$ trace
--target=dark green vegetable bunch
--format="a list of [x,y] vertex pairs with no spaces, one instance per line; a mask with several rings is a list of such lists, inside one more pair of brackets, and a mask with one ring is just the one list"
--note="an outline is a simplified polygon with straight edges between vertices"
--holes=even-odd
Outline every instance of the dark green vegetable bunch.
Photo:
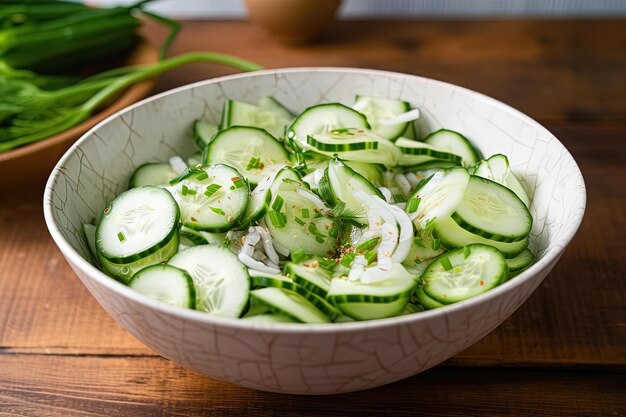
[[[165,59],[153,65],[117,68],[80,80],[75,75],[84,64],[100,60],[106,60],[133,47],[137,39],[136,31],[142,22],[137,14],[156,20],[170,27],[170,35],[161,49],[162,59],[180,27],[178,22],[147,12],[142,7],[152,0],[144,0],[131,6],[106,9],[97,9],[70,2],[49,0],[28,0],[24,1],[0,0],[0,152],[40,140],[64,131],[86,120],[131,85],[177,67],[196,62],[208,62],[229,65],[245,71],[261,69],[258,65],[229,55],[206,52],[196,52]],[[58,75],[40,75],[49,71]]]

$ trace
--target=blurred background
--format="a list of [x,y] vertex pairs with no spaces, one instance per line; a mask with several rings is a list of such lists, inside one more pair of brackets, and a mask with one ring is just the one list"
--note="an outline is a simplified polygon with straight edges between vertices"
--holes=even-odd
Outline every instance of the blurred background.
[[[523,16],[536,17],[589,17],[626,16],[626,1],[622,0],[343,0],[337,18],[344,19],[392,18],[443,17],[519,17]],[[150,9],[173,17],[188,18],[245,18],[247,14],[244,0],[164,0],[148,7]],[[88,3],[108,6],[112,5],[133,3],[135,0],[92,0]]]

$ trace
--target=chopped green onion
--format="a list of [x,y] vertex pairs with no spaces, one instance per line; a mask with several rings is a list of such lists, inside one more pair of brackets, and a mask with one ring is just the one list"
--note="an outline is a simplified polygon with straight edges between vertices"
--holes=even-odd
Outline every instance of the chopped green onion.
[[330,273],[334,271],[337,266],[337,264],[334,260],[330,259],[319,259],[318,262],[320,267]]
[[306,254],[303,248],[299,248],[291,253],[291,258],[292,262],[296,263],[300,263],[306,258]]
[[195,177],[196,180],[200,181],[204,180],[208,178],[208,173],[205,172],[207,171],[201,170]]
[[119,232],[117,235],[118,238],[120,242],[123,242],[125,240],[125,236],[124,236],[123,232]]
[[344,255],[339,263],[346,268],[350,268],[352,263],[355,259],[356,258],[356,254],[352,252],[351,252],[344,254]]
[[418,208],[421,201],[422,200],[418,197],[412,196],[412,197],[408,199],[406,206],[405,211],[410,214],[416,212]]
[[245,183],[240,177],[235,177],[231,178],[231,180],[233,183],[235,188],[241,188],[245,187],[246,184]]
[[259,169],[261,165],[260,158],[258,157],[252,157],[248,163],[246,167],[246,170],[257,169]]
[[448,257],[447,256],[442,258],[441,257],[440,262],[441,264],[444,269],[444,270],[448,271],[452,269],[453,267]]
[[471,254],[471,248],[470,250],[469,246],[465,246],[463,250],[463,252],[464,258],[468,258]]
[[197,191],[189,188],[188,186],[184,185],[182,187],[182,194],[183,196],[190,195],[194,195],[198,192]]
[[302,218],[306,218],[305,219],[310,217],[310,213],[308,208],[302,208],[301,210]]
[[414,244],[419,247],[424,248],[426,247],[423,242],[422,238],[420,236],[416,236],[414,239]]
[[436,238],[434,238],[431,245],[432,250],[436,251],[440,249],[441,245],[440,239]]
[[303,226],[307,223],[303,220],[297,217],[294,217],[294,221],[299,224]]
[[405,202],[407,201],[406,197],[402,194],[394,194],[393,197],[395,202],[398,203]]
[[328,235],[333,238],[337,238],[339,234],[339,229],[337,225],[338,224],[333,223],[333,227],[332,225],[328,232]]
[[271,210],[268,213],[271,222],[274,227],[279,228],[284,227],[286,223],[284,218],[281,213]]
[[367,252],[366,252],[364,256],[368,262],[368,265],[372,263],[377,257],[377,251],[375,250],[371,250]]
[[216,213],[221,215],[225,215],[225,213],[222,209],[217,207],[213,207],[209,206],[209,209]]
[[278,212],[282,209],[284,203],[284,199],[279,195],[278,194],[275,198],[274,202],[272,205],[272,209]]
[[320,243],[324,243],[324,238],[322,236],[318,235],[315,236],[316,241]]
[[221,185],[217,184],[210,184],[206,189],[204,193],[205,196],[210,197],[218,191],[221,187]]
[[355,249],[357,252],[361,252],[368,251],[373,249],[380,243],[381,239],[380,237],[376,237],[368,240],[357,245]]

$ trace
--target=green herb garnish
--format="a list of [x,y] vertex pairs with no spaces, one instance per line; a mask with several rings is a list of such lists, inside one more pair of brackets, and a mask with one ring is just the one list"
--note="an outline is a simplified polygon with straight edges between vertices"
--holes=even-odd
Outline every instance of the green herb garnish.
[[204,193],[205,196],[210,197],[214,195],[222,186],[218,184],[210,184],[206,189]]
[[221,215],[225,215],[225,213],[221,208],[209,206],[209,209],[216,213]]
[[291,253],[291,258],[292,262],[297,263],[301,263],[306,258],[306,254],[303,248],[299,248]]

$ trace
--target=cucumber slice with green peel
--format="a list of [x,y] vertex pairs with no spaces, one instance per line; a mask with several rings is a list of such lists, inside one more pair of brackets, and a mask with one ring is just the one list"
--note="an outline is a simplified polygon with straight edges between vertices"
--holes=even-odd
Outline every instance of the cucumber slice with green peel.
[[417,127],[415,122],[411,122],[405,131],[402,135],[405,139],[415,140],[419,140],[418,131]]
[[321,268],[316,260],[311,260],[302,264],[290,262],[285,265],[284,273],[292,279],[295,283],[318,296],[326,298],[330,287],[330,275]]
[[248,303],[248,307],[245,313],[242,318],[248,318],[252,316],[265,314],[269,314],[270,310],[267,306],[254,303]]
[[291,123],[293,116],[285,117],[283,112],[279,112],[274,109],[264,109],[259,106],[235,100],[228,100],[224,105],[219,129],[223,130],[233,126],[242,126],[258,128],[266,131],[274,137],[283,137],[287,126]]
[[426,295],[443,304],[450,304],[470,298],[485,292],[497,286],[505,280],[508,269],[503,255],[495,247],[479,244],[473,244],[446,253],[435,259],[428,267],[421,278],[422,287]]
[[369,209],[363,202],[354,196],[355,190],[360,190],[370,195],[373,195],[385,199],[379,189],[364,177],[357,173],[342,161],[338,159],[335,159],[330,161],[326,170],[325,170],[323,179],[324,183],[320,187],[320,191],[325,200],[333,207],[342,202],[345,206],[346,212],[348,211],[353,219],[360,224],[367,224],[367,213]]
[[299,173],[291,167],[282,167],[273,179],[270,190],[272,197],[282,191],[295,191],[302,188],[306,190],[310,190],[309,185],[304,181],[302,179]]
[[510,168],[509,162],[507,157],[501,154],[496,154],[485,160],[479,162],[475,168],[473,174],[496,182],[508,188],[515,193],[526,206],[529,207],[530,201],[522,185]]
[[376,135],[366,129],[354,128],[343,128],[329,131],[325,133],[311,134],[305,138],[305,148],[330,157],[336,156],[343,160],[371,163],[378,163],[388,167],[396,166],[402,154],[397,147],[390,141]]
[[400,264],[393,264],[396,271],[394,275],[383,281],[365,284],[359,281],[351,281],[343,277],[332,278],[330,287],[327,298],[331,303],[338,306],[342,303],[354,302],[361,303],[386,303],[405,298],[409,299],[415,288],[416,283],[412,276]]
[[193,129],[193,138],[197,145],[200,150],[204,150],[208,144],[211,140],[213,136],[218,130],[218,126],[199,119],[194,121],[192,131]]
[[411,219],[418,229],[427,229],[432,221],[439,219],[444,219],[448,217],[453,213],[464,198],[466,188],[470,178],[469,173],[463,168],[454,168],[437,172],[420,188],[410,197],[405,208]]
[[510,259],[505,259],[508,267],[509,273],[518,273],[526,269],[531,266],[535,259],[535,257],[529,249],[525,249],[525,250],[515,257]]
[[[272,202],[269,210],[263,218],[264,223],[275,242],[290,252],[302,249],[308,254],[322,256],[327,256],[334,253],[336,238],[339,232],[333,220],[325,215],[330,210],[317,195],[303,188],[299,188],[295,190],[282,190],[272,196]],[[335,236],[331,235],[336,232]]]
[[467,167],[472,166],[482,159],[482,156],[479,151],[469,140],[459,133],[451,130],[441,129],[430,134],[424,139],[424,143],[431,145],[448,152],[458,155],[462,157],[463,165]]
[[289,155],[281,143],[265,130],[253,127],[241,126],[233,126],[217,133],[208,145],[204,154],[204,164],[224,163],[233,167],[240,171],[251,184],[255,185],[264,178],[274,173],[281,167],[289,164]]
[[274,180],[274,176],[268,176],[260,181],[250,195],[250,200],[245,214],[242,219],[238,228],[243,229],[247,227],[264,216],[268,209],[271,201],[271,186]]
[[445,306],[445,304],[441,303],[427,295],[424,291],[421,286],[418,286],[415,293],[415,299],[427,310],[433,309]]
[[180,234],[184,234],[190,236],[189,239],[193,241],[197,244],[213,244],[222,245],[227,239],[227,234],[222,232],[223,233],[213,233],[204,231],[196,230],[181,225],[180,230]]
[[462,160],[461,156],[431,145],[427,143],[403,138],[399,138],[394,144],[401,150],[402,155],[398,163],[401,166],[412,166],[437,161],[448,161],[454,164],[460,165]]
[[525,205],[514,192],[502,185],[488,179],[476,176],[471,176],[468,183],[462,200],[452,215],[453,220],[460,226],[470,232],[488,239],[504,242],[512,242],[522,240],[530,233],[532,226],[532,217]]
[[168,185],[170,180],[176,177],[178,173],[174,171],[169,163],[147,163],[140,166],[135,170],[130,178],[128,187],[132,188],[149,185],[154,186],[163,187]]
[[269,314],[261,314],[243,317],[245,318],[242,319],[250,322],[265,323],[298,323],[298,322],[287,316],[280,314],[267,313]]
[[178,206],[169,192],[162,188],[151,186],[144,186],[134,188],[122,193],[105,208],[96,230],[96,247],[99,255],[113,263],[124,264],[140,260],[149,256],[168,245],[174,236],[178,237],[178,224],[180,217],[180,212]]
[[400,137],[409,127],[410,121],[401,122],[393,124],[385,123],[385,121],[407,112],[411,109],[409,102],[392,99],[361,96],[357,96],[352,108],[365,115],[370,125],[373,132],[386,139],[393,141]]
[[294,292],[302,296],[332,320],[339,316],[340,312],[323,298],[319,295],[293,281],[291,278],[280,275],[265,274],[261,275],[255,272],[251,272],[251,280],[253,287],[263,287],[280,288]]
[[433,232],[440,240],[442,245],[449,249],[453,249],[476,243],[493,246],[501,252],[508,259],[514,258],[526,249],[528,245],[528,237],[519,241],[513,242],[501,242],[488,239],[470,232],[462,228],[451,218],[437,221],[434,225]]
[[201,245],[192,247],[180,252],[170,259],[168,264],[184,270],[192,277],[196,292],[196,309],[211,314],[228,317],[240,317],[248,302],[250,283],[247,269],[229,249],[219,245]]
[[413,266],[422,264],[426,263],[426,264],[446,251],[445,247],[441,245],[436,249],[431,246],[427,246],[422,243],[419,244],[414,241],[408,254],[403,264]]
[[451,161],[443,160],[430,160],[425,162],[414,165],[403,166],[398,168],[405,172],[415,172],[428,170],[435,169],[445,169],[450,168],[461,167],[461,163]]
[[284,120],[287,120],[291,123],[296,116],[281,103],[275,98],[271,96],[267,96],[260,99],[257,104],[260,109],[266,111],[273,112],[278,117]]
[[96,226],[92,224],[88,223],[84,223],[82,226],[83,234],[87,243],[90,253],[95,264],[99,267],[99,259],[96,247]]
[[425,307],[421,305],[415,304],[413,302],[409,302],[406,306],[401,315],[406,315],[418,313],[424,311],[425,311]]
[[177,233],[170,238],[169,242],[155,252],[135,261],[124,263],[118,263],[110,261],[99,253],[99,263],[102,269],[109,274],[125,284],[138,272],[144,268],[165,262],[174,256],[179,251],[179,234]]
[[129,287],[144,295],[171,305],[184,308],[195,309],[196,296],[193,282],[188,273],[181,269],[168,265],[160,264],[158,265],[153,265],[143,269],[134,275],[128,284]]
[[305,323],[328,323],[332,320],[302,296],[294,292],[281,288],[268,287],[268,288],[257,289],[250,292],[251,299],[257,303],[266,305],[273,311],[278,314],[284,315],[298,322]]
[[245,214],[249,201],[249,187],[243,176],[234,168],[226,165],[218,164],[201,168],[191,167],[184,173],[175,182],[169,189],[178,202],[181,212],[181,221],[184,226],[191,229],[212,232],[226,232],[233,228]]
[[369,181],[375,186],[379,186],[382,184],[383,172],[385,168],[381,165],[376,163],[370,163],[355,161],[343,161],[345,165],[349,167],[357,173],[364,177]]
[[310,107],[304,110],[293,122],[288,131],[287,137],[296,141],[305,149],[309,148],[307,144],[307,137],[310,135],[325,133],[335,129],[352,128],[369,129],[370,126],[367,120],[366,116],[340,103],[327,103]]
[[356,320],[371,320],[397,316],[402,314],[410,300],[410,297],[405,297],[392,301],[379,303],[357,302],[343,302],[338,304],[338,308],[346,315]]

